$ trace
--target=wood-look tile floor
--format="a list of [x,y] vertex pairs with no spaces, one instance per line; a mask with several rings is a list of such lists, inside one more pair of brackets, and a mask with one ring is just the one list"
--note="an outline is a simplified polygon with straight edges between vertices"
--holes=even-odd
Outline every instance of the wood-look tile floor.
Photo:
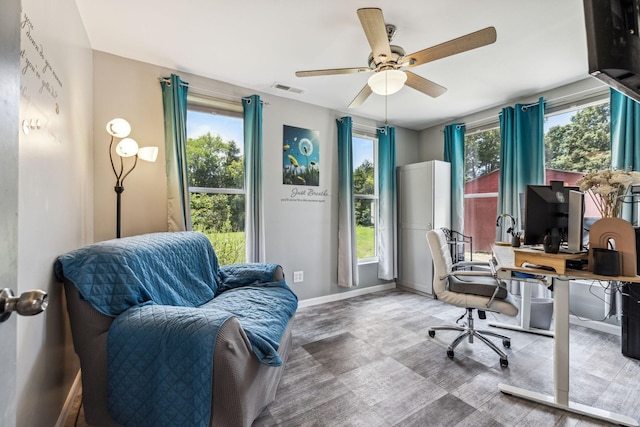
[[[457,347],[453,361],[446,357],[446,348],[457,332],[441,331],[432,340],[427,333],[428,326],[453,323],[465,310],[420,295],[400,290],[390,290],[298,310],[293,329],[293,347],[275,399],[254,423],[254,427],[285,426],[474,426],[605,426],[610,424],[502,394],[497,387],[501,382],[548,394],[554,392],[552,363],[553,339],[533,334],[495,329],[511,337],[511,348],[506,350],[509,358],[509,368],[500,368],[499,356],[478,340],[472,344],[465,341]],[[640,419],[640,361],[621,355],[621,337],[574,325],[570,327],[570,400]],[[515,322],[513,318],[487,313],[487,321],[476,320],[476,328],[488,321]],[[67,426],[72,426],[77,414],[78,426],[85,426],[81,411],[70,414]]]
[[[497,385],[501,382],[549,394],[553,393],[552,338],[488,327],[511,337],[508,369],[501,368],[496,354],[477,339],[472,345],[465,341],[457,347],[453,361],[446,357],[446,347],[458,333],[440,330],[432,340],[427,333],[428,326],[453,323],[465,310],[414,293],[391,290],[298,310],[293,331],[293,348],[274,402],[267,407],[254,426],[560,426],[600,426],[609,424],[501,394]],[[570,337],[570,399],[640,419],[640,361],[621,355],[620,337],[571,324]],[[516,322],[514,318],[488,313],[486,321],[476,320],[476,327],[481,327],[488,321]]]

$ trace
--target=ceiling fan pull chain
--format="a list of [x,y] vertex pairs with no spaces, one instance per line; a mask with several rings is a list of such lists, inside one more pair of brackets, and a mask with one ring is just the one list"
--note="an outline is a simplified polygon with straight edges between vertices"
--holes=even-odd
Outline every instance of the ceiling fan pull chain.
[[388,125],[388,121],[387,106],[388,95],[385,95],[385,126]]

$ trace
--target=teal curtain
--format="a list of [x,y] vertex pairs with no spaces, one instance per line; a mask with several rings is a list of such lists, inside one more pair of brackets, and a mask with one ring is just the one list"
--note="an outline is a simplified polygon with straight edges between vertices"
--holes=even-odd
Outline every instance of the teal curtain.
[[397,266],[396,257],[397,237],[396,233],[397,227],[397,216],[396,193],[397,189],[396,178],[396,154],[395,127],[386,126],[377,129],[378,143],[378,202],[377,229],[378,279],[391,280],[397,278]]
[[191,230],[190,203],[189,198],[186,149],[187,139],[186,128],[188,83],[182,81],[179,76],[173,74],[168,78],[161,79],[164,119],[167,185],[168,207],[168,231]]
[[464,150],[465,125],[461,123],[455,123],[444,127],[444,161],[451,163],[451,229],[464,234],[464,171],[465,167]]
[[[544,151],[544,101],[541,97],[538,103],[527,105],[517,104],[513,107],[503,108],[500,118],[500,129],[501,137],[499,187],[497,215],[508,214],[518,219],[518,227],[521,227],[523,218],[520,218],[520,194],[524,194],[527,184],[544,184],[545,180]],[[496,239],[503,241],[509,241],[505,231],[497,230]]]
[[358,271],[358,263],[356,242],[353,188],[353,165],[352,142],[352,117],[344,117],[336,120],[337,126],[338,161],[338,285],[344,287],[357,286],[359,282]]
[[[613,89],[610,89],[610,112],[612,169],[621,169],[631,171],[640,171],[640,104],[623,94]],[[637,208],[634,204],[624,203],[622,209],[621,217],[626,220],[634,224],[637,218]]]
[[246,263],[265,262],[264,223],[262,204],[263,206],[262,172],[262,143],[263,139],[262,128],[262,103],[258,95],[253,95],[242,99],[244,115],[244,161],[246,193],[245,197],[246,215],[245,223],[246,255]]

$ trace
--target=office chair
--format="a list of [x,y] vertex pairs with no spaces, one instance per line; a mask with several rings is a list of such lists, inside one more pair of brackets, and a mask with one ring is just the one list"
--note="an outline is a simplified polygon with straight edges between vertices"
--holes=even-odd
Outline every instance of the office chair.
[[[486,318],[485,311],[496,312],[511,316],[517,316],[518,309],[506,289],[506,284],[498,279],[493,271],[493,265],[485,262],[461,262],[453,265],[448,243],[445,233],[442,229],[435,229],[427,232],[426,237],[432,255],[434,266],[434,273],[433,290],[438,300],[466,309],[467,321],[465,326],[434,326],[429,328],[428,335],[433,338],[437,330],[453,330],[461,332],[455,340],[448,346],[447,356],[453,360],[455,347],[466,338],[472,343],[474,338],[478,338],[496,352],[500,357],[500,367],[508,367],[508,356],[485,336],[491,336],[500,338],[505,349],[510,347],[510,338],[506,336],[485,330],[474,329],[473,310],[478,310],[479,318]],[[454,270],[458,267],[476,265],[491,266],[491,271]]]

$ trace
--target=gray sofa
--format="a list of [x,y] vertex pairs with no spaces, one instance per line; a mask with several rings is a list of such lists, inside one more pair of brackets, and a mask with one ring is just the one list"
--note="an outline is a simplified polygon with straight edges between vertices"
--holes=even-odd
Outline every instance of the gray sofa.
[[[59,257],[55,266],[56,275],[64,285],[75,351],[80,359],[82,378],[82,398],[85,417],[88,424],[101,426],[138,425],[139,421],[123,419],[121,413],[114,414],[113,401],[118,402],[119,396],[113,396],[115,388],[110,385],[109,356],[109,335],[115,320],[121,315],[105,314],[105,305],[116,304],[111,301],[89,301],[96,283],[131,261],[127,256],[121,257],[121,252],[133,252],[135,257],[139,251],[153,252],[160,248],[160,252],[169,253],[168,257],[162,255],[158,265],[152,265],[151,276],[163,274],[161,263],[169,272],[182,271],[184,262],[192,271],[193,256],[176,250],[184,239],[196,241],[196,251],[207,251],[208,240],[197,233],[185,232],[181,233],[158,233],[98,243]],[[273,400],[291,347],[291,333],[293,313],[281,314],[287,320],[276,350],[282,364],[267,364],[256,355],[256,346],[248,336],[253,337],[255,333],[245,331],[238,315],[232,315],[218,328],[210,364],[213,369],[208,426],[250,426],[263,409]],[[245,292],[251,287],[262,293],[272,292],[271,284],[260,288],[258,282],[264,282],[265,272],[270,272],[269,281],[279,285],[278,291],[287,293],[282,268],[263,269],[257,276],[251,274],[251,264],[239,268],[218,267],[214,253],[215,298],[194,307],[204,310],[215,305],[221,295],[237,300],[243,298],[241,290]],[[92,274],[84,278],[76,272],[84,267],[85,259],[93,259],[95,251],[117,253],[115,261],[110,261],[106,274],[93,267]],[[148,308],[149,300],[136,304],[126,301],[128,307],[123,313]],[[89,281],[93,287],[87,288],[83,282]],[[172,421],[168,418],[165,425],[171,425]],[[142,239],[142,249],[136,248]],[[144,275],[147,282],[154,279]],[[145,260],[143,269],[150,262]],[[157,424],[150,420],[148,425]],[[121,277],[115,281],[123,282]]]

